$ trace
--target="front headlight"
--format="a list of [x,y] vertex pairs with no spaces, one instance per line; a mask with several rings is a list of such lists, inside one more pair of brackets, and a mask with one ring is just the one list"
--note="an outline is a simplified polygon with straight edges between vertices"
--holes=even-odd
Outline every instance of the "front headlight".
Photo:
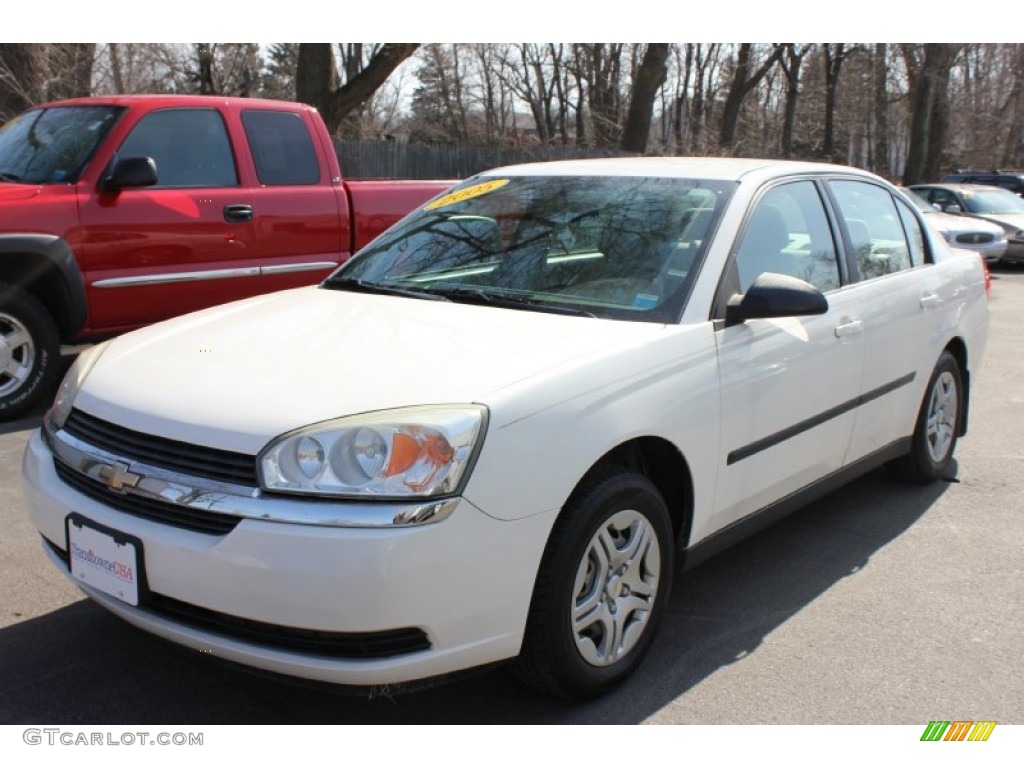
[[318,423],[276,438],[258,456],[261,487],[268,491],[360,498],[428,498],[456,494],[482,442],[487,412],[481,405],[412,407],[357,415]]
[[112,341],[112,339],[84,350],[80,353],[65,376],[58,390],[53,404],[48,414],[48,418],[56,429],[62,428],[71,412],[74,401],[82,385],[100,357]]

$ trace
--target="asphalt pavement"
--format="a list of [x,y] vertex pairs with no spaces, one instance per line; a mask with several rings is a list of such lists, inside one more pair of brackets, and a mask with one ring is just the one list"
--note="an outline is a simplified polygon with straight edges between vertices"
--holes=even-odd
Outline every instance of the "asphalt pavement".
[[132,724],[263,723],[674,723],[925,724],[932,720],[990,720],[1024,724],[1024,499],[1019,488],[1024,469],[1024,268],[1005,268],[994,273],[989,344],[984,364],[974,382],[970,434],[959,443],[956,479],[922,488],[895,483],[881,470],[853,483],[677,579],[661,633],[640,672],[623,687],[598,701],[577,705],[547,699],[522,688],[503,668],[492,669],[421,692],[365,699],[318,687],[266,678],[157,639],[127,625],[88,600],[47,562],[28,518],[19,478],[22,449],[41,412],[0,427],[0,687],[0,723]]

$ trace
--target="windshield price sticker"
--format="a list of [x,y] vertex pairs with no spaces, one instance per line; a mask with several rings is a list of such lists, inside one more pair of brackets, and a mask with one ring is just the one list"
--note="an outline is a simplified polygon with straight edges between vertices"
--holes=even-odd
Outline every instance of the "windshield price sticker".
[[450,205],[470,199],[491,192],[504,186],[509,183],[509,179],[497,179],[463,188],[443,196],[425,206],[423,210],[432,210]]
[[118,542],[114,537],[85,525],[72,521],[68,526],[69,561],[73,577],[87,585],[132,605],[138,605],[139,583],[138,557],[135,545],[128,541]]

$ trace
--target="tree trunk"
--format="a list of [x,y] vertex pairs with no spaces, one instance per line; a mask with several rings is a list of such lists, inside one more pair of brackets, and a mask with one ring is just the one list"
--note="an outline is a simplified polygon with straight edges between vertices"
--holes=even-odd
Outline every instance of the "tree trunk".
[[835,151],[834,138],[834,122],[837,94],[840,74],[843,63],[850,52],[845,49],[845,44],[841,43],[833,45],[825,43],[823,47],[825,64],[826,92],[823,141],[822,146],[822,156],[831,162]]
[[784,119],[781,140],[781,154],[785,159],[792,155],[792,144],[797,104],[799,96],[799,79],[803,58],[810,49],[810,45],[805,45],[798,51],[795,44],[786,44],[785,56],[779,60],[786,79],[786,93],[784,109]]
[[887,58],[887,47],[885,43],[875,44],[872,72],[874,89],[873,102],[874,122],[873,169],[875,173],[886,176],[890,173],[888,154],[888,102],[887,79],[888,75]]
[[339,88],[337,68],[330,43],[300,43],[296,79],[297,100],[314,105],[320,112],[332,136],[336,133],[343,119],[369,99],[399,65],[413,54],[420,44],[416,43],[384,43],[373,55],[365,67],[354,77]]
[[92,71],[95,54],[95,43],[58,43],[49,45],[47,68],[49,72],[49,82],[46,95],[47,99],[54,100],[89,96],[91,92]]
[[640,153],[646,152],[650,129],[654,102],[658,91],[667,76],[666,64],[669,52],[669,43],[650,43],[647,48],[634,80],[626,122],[620,146],[623,150]]
[[959,52],[959,44],[925,44],[923,62],[917,70],[911,73],[914,61],[909,49],[905,50],[911,87],[910,96],[912,114],[908,154],[903,179],[905,185],[921,183],[937,178],[941,164],[948,123],[948,112],[946,104],[950,70]]
[[200,94],[217,94],[217,89],[213,77],[213,44],[209,43],[197,43],[196,48],[199,65],[198,81]]
[[749,74],[752,44],[740,44],[733,75],[725,102],[720,133],[720,144],[722,148],[729,149],[733,147],[741,107],[746,97],[766,75],[770,69],[779,59],[784,49],[783,45],[775,44],[771,53],[762,65],[753,74]]

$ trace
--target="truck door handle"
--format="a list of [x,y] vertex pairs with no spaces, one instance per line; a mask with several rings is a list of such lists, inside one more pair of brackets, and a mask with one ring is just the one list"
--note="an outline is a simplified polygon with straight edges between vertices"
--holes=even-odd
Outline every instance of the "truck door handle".
[[931,309],[941,305],[941,297],[937,294],[929,292],[922,294],[919,300],[920,307],[923,309]]
[[224,220],[227,222],[242,222],[251,221],[253,216],[252,205],[236,204],[232,205],[226,205],[223,210]]

